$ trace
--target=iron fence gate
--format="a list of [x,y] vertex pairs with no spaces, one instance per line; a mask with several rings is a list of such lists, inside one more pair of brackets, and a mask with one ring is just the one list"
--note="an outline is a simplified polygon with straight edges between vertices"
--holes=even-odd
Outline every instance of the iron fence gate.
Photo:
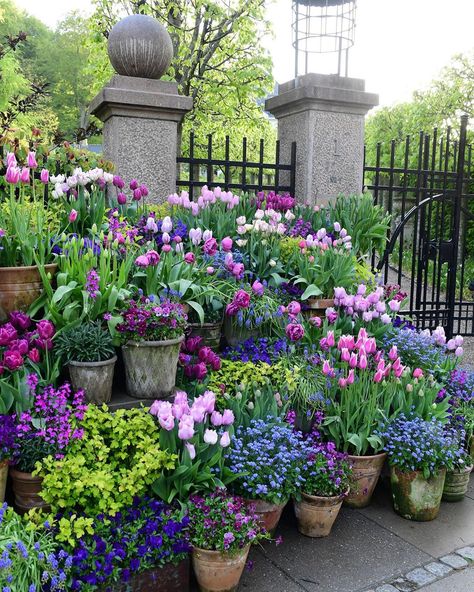
[[459,130],[448,128],[442,135],[436,129],[430,134],[421,131],[417,138],[407,137],[400,141],[393,140],[388,146],[378,143],[372,152],[366,146],[364,162],[364,185],[373,195],[375,203],[383,206],[392,216],[392,223],[388,235],[388,245],[382,259],[372,261],[387,283],[398,284],[407,294],[407,304],[403,313],[413,318],[419,327],[431,329],[443,325],[448,336],[455,334],[474,335],[474,180],[472,176],[472,148],[467,139],[468,116],[462,116]]

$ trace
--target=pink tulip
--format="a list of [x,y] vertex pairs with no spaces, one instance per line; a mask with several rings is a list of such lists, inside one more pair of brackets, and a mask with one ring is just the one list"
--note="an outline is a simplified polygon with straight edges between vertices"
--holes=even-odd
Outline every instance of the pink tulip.
[[379,383],[383,380],[384,374],[382,370],[377,370],[377,371],[374,376],[373,380],[375,383]]
[[211,415],[211,421],[212,425],[218,427],[222,425],[223,421],[223,417],[221,413],[217,411],[213,411],[213,413]]
[[222,425],[231,425],[233,424],[235,419],[234,414],[231,409],[225,409],[222,415]]
[[231,238],[230,237],[226,237],[222,239],[221,244],[222,249],[226,252],[230,252],[232,250],[233,242]]
[[354,383],[355,378],[355,374],[354,369],[350,369],[348,375],[347,380],[347,384],[349,385]]
[[194,263],[196,259],[194,254],[195,253],[189,252],[185,254],[184,258],[185,262],[189,264],[193,264]]
[[327,342],[329,347],[333,347],[335,344],[334,332],[332,331],[328,331],[327,336]]
[[182,440],[187,440],[191,439],[194,435],[194,423],[193,418],[189,415],[184,415],[179,422],[178,431],[178,437]]
[[423,373],[422,369],[418,368],[415,368],[413,372],[413,378],[419,378],[423,377]]
[[49,180],[49,171],[46,169],[42,169],[40,175],[40,179],[43,184],[48,184]]
[[326,359],[323,364],[322,371],[324,375],[331,375],[333,371],[328,361]]
[[358,355],[354,352],[353,351],[350,355],[349,363],[349,367],[352,369],[356,368],[357,367],[358,359]]
[[228,431],[224,432],[220,439],[220,446],[224,448],[229,446],[230,444],[230,436],[228,432],[226,432]]
[[6,158],[6,160],[7,168],[12,167],[17,167],[17,162],[15,154],[11,152],[8,152]]
[[361,370],[365,370],[366,369],[368,364],[367,359],[365,355],[361,355],[359,361],[359,367]]
[[27,156],[27,165],[32,169],[36,169],[38,166],[36,159],[36,153],[34,152],[29,152]]
[[203,393],[202,398],[202,403],[206,412],[211,415],[215,408],[216,396],[214,392],[208,390]]
[[314,316],[312,317],[310,317],[309,321],[311,325],[317,328],[320,328],[322,325],[322,320],[320,317]]
[[194,459],[196,456],[196,452],[195,447],[194,445],[187,442],[185,443],[185,447],[189,455],[191,460],[195,460]]
[[168,416],[158,418],[159,423],[162,428],[167,431],[171,431],[174,427],[175,424],[174,419],[172,415],[168,415]]
[[78,216],[78,212],[74,209],[72,209],[69,214],[68,219],[70,223],[71,223],[75,222]]
[[218,435],[216,431],[214,430],[206,429],[205,433],[204,434],[204,442],[208,444],[212,445],[216,444],[218,439]]
[[209,275],[213,275],[215,271],[214,267],[210,266],[209,265],[206,269],[206,273]]
[[347,384],[347,379],[341,377],[340,379],[339,377],[338,383],[341,389],[342,388],[346,388]]
[[464,352],[462,347],[460,346],[456,348],[455,352],[455,356],[458,357],[462,357]]
[[288,305],[287,308],[287,312],[289,316],[297,316],[301,311],[301,306],[299,302],[295,301],[291,301]]
[[30,169],[26,167],[23,167],[21,170],[20,177],[20,181],[23,183],[29,183],[30,179]]
[[400,302],[397,300],[392,300],[387,304],[389,304],[389,308],[390,308],[392,312],[398,312],[400,309]]
[[10,183],[11,184],[16,184],[18,183],[20,179],[20,175],[21,171],[18,167],[8,167],[6,173],[5,178],[6,182]]
[[171,251],[172,249],[171,245],[167,244],[164,244],[162,247],[162,252],[167,253]]
[[398,356],[397,347],[396,345],[393,345],[390,350],[388,356],[391,361],[395,361],[396,360]]
[[342,348],[341,351],[341,360],[345,362],[349,362],[351,355],[348,349],[346,348]]
[[196,403],[196,400],[191,407],[190,412],[193,419],[196,423],[200,423],[203,422],[206,412],[204,408],[200,403],[201,402]]
[[149,266],[150,262],[147,256],[145,255],[139,255],[135,260],[135,265],[139,267],[143,267],[145,268]]

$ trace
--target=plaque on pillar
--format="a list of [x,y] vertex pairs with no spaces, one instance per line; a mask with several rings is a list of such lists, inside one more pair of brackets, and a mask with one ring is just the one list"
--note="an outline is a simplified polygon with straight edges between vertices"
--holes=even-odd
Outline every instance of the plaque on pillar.
[[104,124],[103,133],[104,156],[115,164],[117,173],[125,179],[137,178],[149,187],[149,201],[161,202],[176,190],[176,160],[178,145],[178,127],[184,116],[192,107],[192,99],[179,95],[177,83],[158,79],[168,70],[173,54],[171,40],[165,28],[153,18],[143,15],[131,15],[119,22],[110,32],[108,44],[109,57],[116,73],[92,101],[90,109]]

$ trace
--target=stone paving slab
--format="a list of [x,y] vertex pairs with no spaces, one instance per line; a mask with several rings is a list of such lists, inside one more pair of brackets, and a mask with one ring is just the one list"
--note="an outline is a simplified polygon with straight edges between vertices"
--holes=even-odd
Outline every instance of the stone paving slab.
[[422,588],[421,589],[422,592],[474,592],[474,567],[470,567],[462,571],[454,573],[446,578]]
[[[283,544],[277,547],[273,544],[265,543],[263,551],[269,561],[309,592],[356,592],[380,586],[380,582],[386,581],[430,561],[431,557],[365,517],[358,511],[343,508],[334,526],[330,536],[322,539],[311,539],[298,533],[294,516],[290,505],[286,511],[276,535],[283,535]],[[261,592],[260,587],[254,587],[255,592]],[[273,592],[277,592],[277,587],[269,588]]]
[[299,584],[293,581],[280,569],[271,562],[262,552],[259,548],[253,548],[249,556],[250,560],[254,563],[252,569],[246,569],[242,577],[239,587],[239,591],[256,592],[305,592],[305,588]]
[[472,472],[468,489],[466,496],[470,498],[470,499],[474,499],[474,472]]
[[[413,522],[400,517],[393,510],[391,503],[390,494],[386,487],[378,487],[371,506],[360,511],[363,515],[426,553],[436,558],[450,553],[455,549],[474,544],[474,499],[468,498],[456,503],[442,503],[438,518],[430,522]],[[471,474],[471,487],[474,483],[474,478]]]

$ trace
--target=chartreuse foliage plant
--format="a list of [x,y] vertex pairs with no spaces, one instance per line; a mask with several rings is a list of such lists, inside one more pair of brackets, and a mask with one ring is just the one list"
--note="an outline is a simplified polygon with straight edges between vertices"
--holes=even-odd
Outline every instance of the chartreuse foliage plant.
[[[73,511],[80,507],[88,517],[101,513],[113,514],[132,504],[134,497],[145,494],[164,469],[172,469],[175,465],[175,456],[161,450],[159,444],[159,428],[146,409],[118,410],[113,414],[108,411],[106,407],[100,408],[90,406],[81,424],[84,434],[83,439],[73,442],[64,457],[58,460],[51,455],[37,465],[36,473],[43,478],[43,499],[51,505],[53,513]],[[68,526],[64,524],[63,533]]]
[[249,385],[258,386],[265,386],[269,380],[274,380],[281,384],[293,383],[294,379],[291,369],[287,368],[284,361],[280,361],[272,365],[262,362],[256,363],[226,360],[221,360],[221,369],[212,373],[211,380],[207,388],[217,393],[221,392],[223,385],[225,391],[230,394],[234,394],[239,387],[244,387]]

